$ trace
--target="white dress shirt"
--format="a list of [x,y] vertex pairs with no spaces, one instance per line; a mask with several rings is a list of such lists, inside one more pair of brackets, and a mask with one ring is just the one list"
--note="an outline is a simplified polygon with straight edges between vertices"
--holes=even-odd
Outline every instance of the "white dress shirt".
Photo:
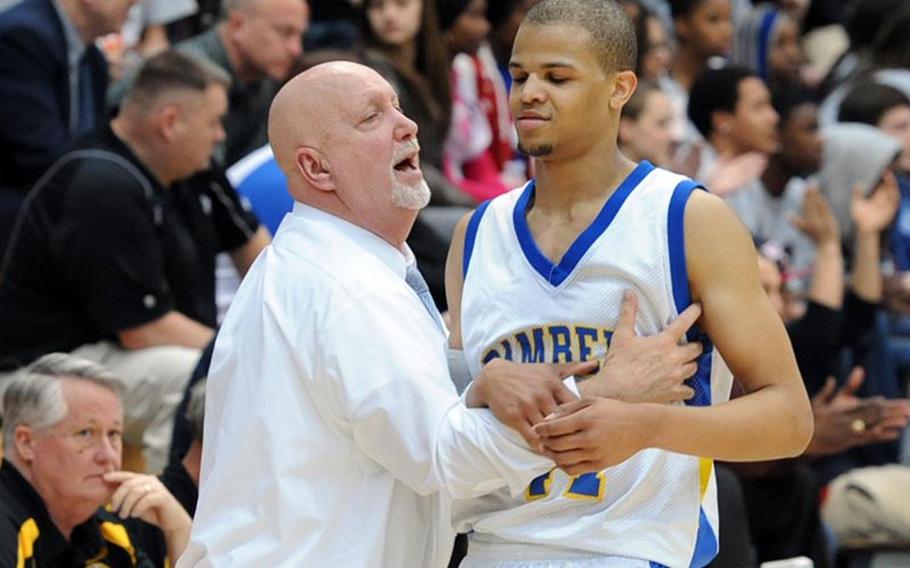
[[487,410],[469,410],[461,403],[448,376],[444,335],[404,279],[411,252],[397,249],[374,234],[327,213],[298,203],[283,221],[272,244],[259,256],[241,285],[219,333],[208,379],[200,496],[189,547],[177,566],[294,566],[428,568],[447,565],[454,535],[449,516],[452,498],[469,498],[503,487],[520,495],[532,478],[553,468],[553,463],[532,453],[515,432],[499,424]]

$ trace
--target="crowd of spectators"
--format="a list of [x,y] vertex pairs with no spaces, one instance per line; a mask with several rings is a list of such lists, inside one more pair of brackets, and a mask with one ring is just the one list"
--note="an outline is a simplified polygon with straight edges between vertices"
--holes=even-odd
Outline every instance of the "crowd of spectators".
[[[434,195],[408,240],[438,306],[445,310],[444,269],[451,231],[467,209],[531,180],[535,167],[520,151],[509,111],[509,57],[518,25],[533,0],[0,0],[0,395],[6,458],[0,471],[0,564],[15,563],[25,538],[38,566],[56,566],[60,558],[90,559],[103,548],[113,566],[135,565],[137,549],[142,561],[159,566],[182,551],[198,485],[203,391],[211,340],[236,285],[294,204],[265,136],[271,100],[285,80],[313,64],[334,59],[358,61],[378,70],[396,89],[402,109],[419,127],[421,167]],[[910,504],[887,502],[890,495],[906,494],[910,454],[908,385],[910,362],[910,0],[620,0],[636,29],[638,89],[621,114],[620,147],[625,156],[690,175],[727,201],[755,239],[763,285],[787,327],[815,414],[815,435],[802,459],[720,466],[721,552],[712,566],[753,566],[762,561],[806,555],[819,567],[832,565],[839,546],[910,543]],[[143,453],[136,466],[161,478],[120,473],[121,440]],[[72,467],[89,477],[78,487],[54,478],[53,467]],[[122,524],[118,509],[142,521]]]

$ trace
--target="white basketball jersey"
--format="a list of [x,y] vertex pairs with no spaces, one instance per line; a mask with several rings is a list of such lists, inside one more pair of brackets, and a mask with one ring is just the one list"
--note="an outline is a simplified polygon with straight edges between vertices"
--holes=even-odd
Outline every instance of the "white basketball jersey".
[[[686,200],[697,185],[692,181],[642,161],[615,191],[591,225],[581,233],[557,265],[537,249],[525,218],[535,190],[533,182],[481,205],[470,220],[466,234],[461,322],[465,355],[475,378],[484,363],[497,356],[520,362],[564,362],[604,358],[619,314],[624,290],[631,289],[638,298],[636,329],[640,335],[656,335],[690,303],[684,244],[683,218]],[[620,560],[617,565],[688,567],[705,565],[716,554],[718,521],[712,460],[652,449],[640,452],[619,466],[573,478],[558,469],[533,481],[522,497],[514,498],[501,491],[479,499],[456,503],[456,520],[461,531],[473,530],[472,540],[482,547],[523,550],[533,558],[536,550],[578,552],[639,560],[634,564]],[[689,382],[697,394],[688,404],[705,405],[728,400],[731,382],[730,372],[703,333],[693,328],[688,339],[704,341],[706,349],[695,376]]]

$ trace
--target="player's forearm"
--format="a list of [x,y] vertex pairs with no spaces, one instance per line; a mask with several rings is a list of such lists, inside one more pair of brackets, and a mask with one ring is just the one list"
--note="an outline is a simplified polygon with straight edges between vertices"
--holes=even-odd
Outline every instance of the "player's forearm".
[[812,436],[813,420],[810,405],[805,392],[780,386],[769,386],[729,402],[709,407],[686,407],[648,404],[642,406],[649,432],[648,446],[675,452],[727,461],[756,461],[798,456],[804,451]]

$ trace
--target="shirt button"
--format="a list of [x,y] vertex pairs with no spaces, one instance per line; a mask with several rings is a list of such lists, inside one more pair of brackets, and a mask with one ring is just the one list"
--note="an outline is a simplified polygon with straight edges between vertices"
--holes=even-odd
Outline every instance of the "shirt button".
[[154,308],[157,304],[157,300],[155,296],[151,294],[148,294],[143,297],[143,303],[146,308],[150,309]]

